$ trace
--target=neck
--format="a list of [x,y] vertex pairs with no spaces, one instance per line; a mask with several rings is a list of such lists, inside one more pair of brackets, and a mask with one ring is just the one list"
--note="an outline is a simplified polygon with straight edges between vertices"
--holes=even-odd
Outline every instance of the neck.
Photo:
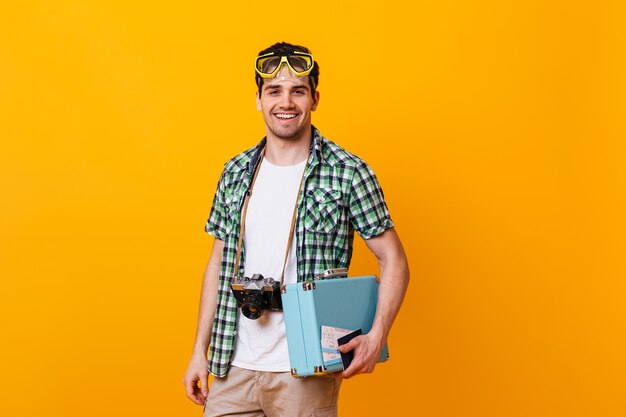
[[272,164],[280,166],[288,166],[295,165],[307,159],[309,154],[312,138],[311,129],[307,129],[305,133],[298,138],[288,139],[282,139],[269,134],[267,136],[266,148],[264,157]]

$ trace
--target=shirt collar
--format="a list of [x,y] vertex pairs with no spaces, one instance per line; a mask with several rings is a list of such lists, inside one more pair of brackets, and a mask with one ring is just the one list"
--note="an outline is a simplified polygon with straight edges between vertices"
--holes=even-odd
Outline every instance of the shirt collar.
[[[323,144],[323,138],[320,133],[319,130],[312,125],[311,127],[312,131],[312,135],[311,152],[313,156],[312,162],[324,162],[322,150]],[[256,146],[254,149],[253,154],[248,164],[248,168],[247,169],[249,174],[253,175],[255,168],[259,161],[262,151],[265,146],[267,141],[265,136]]]

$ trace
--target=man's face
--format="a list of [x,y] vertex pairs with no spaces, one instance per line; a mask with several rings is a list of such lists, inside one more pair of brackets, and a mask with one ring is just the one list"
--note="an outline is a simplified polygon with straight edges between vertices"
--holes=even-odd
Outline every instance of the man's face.
[[269,133],[280,139],[292,140],[300,138],[303,133],[310,129],[311,123],[311,112],[316,110],[319,99],[319,92],[311,93],[308,77],[299,77],[292,73],[284,64],[278,74],[273,78],[265,79],[260,96],[257,91],[257,110],[262,111],[264,120]]

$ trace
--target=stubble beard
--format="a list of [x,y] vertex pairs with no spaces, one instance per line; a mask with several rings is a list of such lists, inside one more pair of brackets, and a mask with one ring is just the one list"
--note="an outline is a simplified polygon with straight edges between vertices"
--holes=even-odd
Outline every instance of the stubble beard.
[[300,137],[305,128],[305,125],[294,130],[282,132],[278,130],[274,129],[270,129],[274,135],[276,137],[280,139],[287,140],[294,140]]
[[301,137],[308,127],[306,123],[304,125],[295,127],[292,129],[288,128],[284,129],[281,129],[281,126],[275,126],[267,125],[272,134],[276,137],[283,140],[292,141],[296,140]]

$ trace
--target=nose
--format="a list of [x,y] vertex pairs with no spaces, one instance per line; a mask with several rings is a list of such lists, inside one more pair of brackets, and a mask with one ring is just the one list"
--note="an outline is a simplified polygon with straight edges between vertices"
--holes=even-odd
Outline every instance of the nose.
[[293,107],[293,103],[291,95],[289,91],[285,90],[286,91],[283,91],[280,98],[279,105],[282,108],[289,108]]

